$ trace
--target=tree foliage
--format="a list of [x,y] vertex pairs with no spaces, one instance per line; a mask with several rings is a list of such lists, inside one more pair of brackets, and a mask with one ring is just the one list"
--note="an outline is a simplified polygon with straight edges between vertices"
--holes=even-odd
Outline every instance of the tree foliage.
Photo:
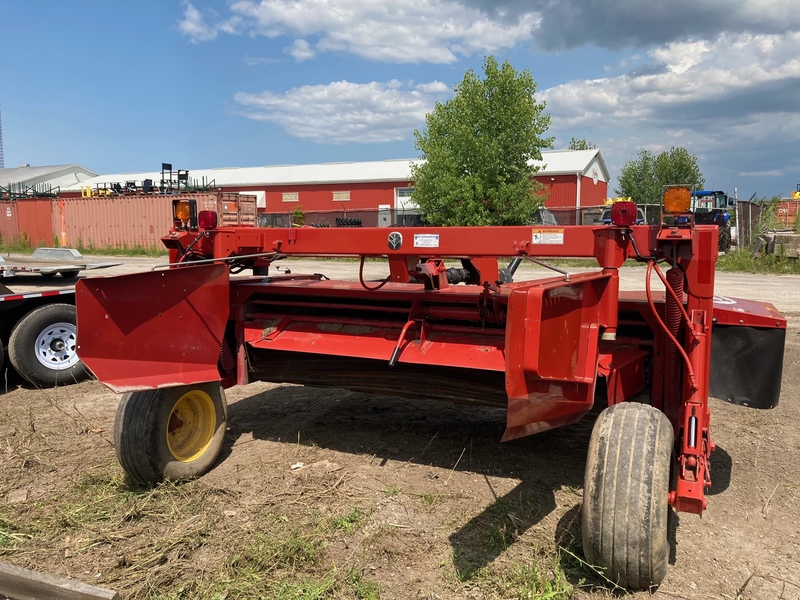
[[596,145],[594,143],[590,142],[585,139],[579,139],[572,137],[568,146],[567,150],[585,150],[596,149]]
[[703,188],[705,181],[699,168],[696,157],[682,147],[674,147],[657,155],[645,150],[641,150],[636,160],[627,161],[623,166],[618,178],[619,186],[615,191],[618,195],[631,197],[635,202],[642,204],[660,204],[663,185],[686,184],[695,185],[699,189]]
[[553,138],[542,138],[550,124],[550,115],[544,114],[545,102],[537,103],[534,97],[536,85],[529,70],[518,72],[506,61],[500,66],[494,57],[490,56],[484,60],[485,78],[481,79],[470,69],[455,87],[455,97],[445,103],[437,103],[433,111],[427,115],[425,132],[415,131],[415,146],[426,160],[412,169],[414,183],[412,198],[426,214],[427,221],[434,225],[457,226],[508,225],[530,223],[537,206],[544,200],[545,188],[532,179],[538,168],[528,163],[533,159],[541,160],[541,149],[552,147]]

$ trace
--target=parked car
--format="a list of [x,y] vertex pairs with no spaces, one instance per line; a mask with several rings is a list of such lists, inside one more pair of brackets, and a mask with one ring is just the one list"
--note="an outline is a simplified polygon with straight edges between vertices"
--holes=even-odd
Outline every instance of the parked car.
[[[611,224],[611,208],[604,209],[599,218],[594,220],[594,224]],[[645,214],[641,208],[637,207],[637,216],[635,224],[639,225],[641,224],[645,224],[646,222]]]

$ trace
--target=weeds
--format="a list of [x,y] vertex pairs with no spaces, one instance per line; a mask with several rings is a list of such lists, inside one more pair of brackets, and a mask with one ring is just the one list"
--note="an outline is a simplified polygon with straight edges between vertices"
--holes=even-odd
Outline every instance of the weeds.
[[334,518],[331,523],[333,528],[336,530],[347,532],[351,532],[363,519],[366,515],[366,513],[360,506],[356,506],[346,514],[342,516]]
[[716,267],[718,271],[727,272],[761,273],[776,274],[800,274],[800,261],[787,258],[784,249],[779,248],[776,254],[754,255],[746,249],[739,249],[724,255],[720,255]]
[[[144,246],[137,244],[130,247],[126,246],[120,247],[107,245],[103,246],[96,246],[91,243],[85,244],[79,239],[74,247],[83,255],[101,255],[131,257],[144,257],[157,258],[167,255],[167,249],[160,245]],[[29,254],[35,249],[30,240],[26,235],[9,238],[0,237],[0,254]],[[59,247],[57,239],[52,246]]]

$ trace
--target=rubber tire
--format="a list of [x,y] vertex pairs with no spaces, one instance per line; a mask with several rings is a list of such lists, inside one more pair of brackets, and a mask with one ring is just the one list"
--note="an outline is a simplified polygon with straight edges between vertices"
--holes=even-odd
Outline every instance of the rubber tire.
[[718,250],[721,252],[726,252],[730,249],[731,245],[731,231],[730,226],[726,225],[726,226],[719,226]]
[[63,278],[68,279],[73,279],[79,276],[79,270],[67,270],[65,271],[59,271],[60,276]]
[[89,374],[83,362],[79,360],[70,366],[62,369],[46,367],[37,357],[36,339],[55,323],[69,323],[72,327],[66,333],[68,347],[71,353],[76,352],[76,310],[73,305],[60,303],[43,305],[33,310],[20,320],[13,329],[9,339],[8,350],[9,360],[16,371],[31,384],[42,387],[54,387],[58,385],[78,382],[87,378]]
[[[114,436],[117,459],[127,475],[134,481],[141,484],[149,484],[195,478],[204,474],[214,465],[222,448],[227,422],[227,404],[224,391],[219,381],[205,384],[131,392],[124,394],[116,413]],[[201,455],[189,461],[181,461],[173,455],[168,442],[167,430],[173,409],[186,393],[205,392],[213,402],[214,416],[213,433]]]
[[674,440],[673,428],[665,414],[649,405],[625,402],[604,409],[595,423],[590,440],[585,475],[582,514],[582,533],[584,554],[587,561],[604,569],[605,576],[620,586],[629,589],[646,589],[660,584],[666,574],[669,557],[668,531],[670,470]]

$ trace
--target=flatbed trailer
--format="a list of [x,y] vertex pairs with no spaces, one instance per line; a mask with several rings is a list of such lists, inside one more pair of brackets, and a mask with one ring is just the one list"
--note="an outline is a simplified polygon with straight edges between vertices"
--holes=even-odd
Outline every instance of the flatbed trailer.
[[[713,296],[718,228],[665,218],[661,226],[636,225],[633,203],[617,203],[610,226],[555,226],[332,229],[311,227],[280,229],[217,225],[216,215],[182,199],[174,203],[174,225],[164,242],[170,252],[171,268],[139,274],[85,279],[76,285],[80,356],[99,380],[123,395],[114,428],[117,459],[131,479],[142,483],[199,476],[212,467],[220,453],[227,415],[224,388],[260,380],[342,388],[505,408],[508,417],[503,441],[569,424],[600,408],[588,449],[582,516],[584,557],[624,588],[657,586],[665,575],[669,556],[667,521],[670,510],[700,514],[706,509],[712,451],[709,393],[738,404],[768,409],[778,403],[786,321],[772,305]],[[331,280],[321,274],[270,274],[270,267],[286,256],[359,256],[359,281]],[[553,276],[514,282],[515,267],[524,259],[547,267],[546,258],[585,257],[596,259],[597,270],[576,274],[549,264]],[[628,259],[644,263],[642,292],[619,292],[619,269]],[[387,277],[366,282],[362,268],[367,257],[387,260]]]
[[[17,275],[37,275],[48,279],[60,276],[53,284],[52,289],[23,292],[15,291],[0,282],[0,367],[7,356],[14,370],[31,384],[42,387],[50,387],[81,381],[89,375],[76,353],[76,328],[74,280],[81,271],[107,268],[120,264],[116,262],[88,262],[77,250],[68,248],[36,248],[31,255],[0,255],[0,276],[9,286]],[[67,287],[56,284],[64,279]]]

